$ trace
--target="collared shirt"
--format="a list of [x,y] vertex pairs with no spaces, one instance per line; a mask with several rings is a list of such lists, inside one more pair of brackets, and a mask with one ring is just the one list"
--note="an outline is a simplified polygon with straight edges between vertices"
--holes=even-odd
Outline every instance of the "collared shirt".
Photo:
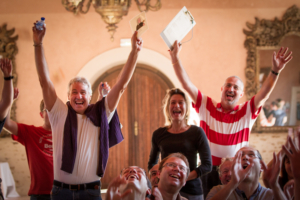
[[224,112],[220,102],[219,104],[210,98],[204,95],[199,91],[198,92],[197,101],[193,106],[198,114],[200,121],[200,127],[202,127],[207,137],[211,151],[213,165],[216,166],[220,165],[222,157],[233,157],[239,149],[249,144],[249,138],[252,127],[260,111],[261,106],[257,111],[254,104],[254,96],[251,100],[239,105],[235,106],[234,109],[228,112]]

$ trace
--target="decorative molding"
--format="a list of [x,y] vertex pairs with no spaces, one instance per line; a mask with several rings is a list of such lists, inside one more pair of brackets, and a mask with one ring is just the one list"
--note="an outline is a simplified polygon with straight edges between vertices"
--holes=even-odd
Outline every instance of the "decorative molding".
[[[251,99],[259,90],[259,80],[258,82],[259,67],[257,63],[258,58],[257,51],[260,47],[267,48],[278,46],[281,41],[288,35],[300,35],[300,9],[295,5],[287,9],[287,10],[280,21],[277,17],[273,20],[259,19],[256,16],[255,20],[255,24],[253,24],[246,22],[247,27],[251,30],[243,30],[244,34],[246,35],[246,39],[244,45],[247,50],[247,57],[245,73],[246,77],[246,83],[245,92],[247,99]],[[255,123],[253,127],[253,132],[287,132],[289,126],[277,127],[261,127],[258,119]]]
[[[17,47],[16,42],[18,39],[18,35],[16,36],[12,36],[16,30],[13,28],[9,30],[7,28],[7,24],[3,24],[0,28],[0,57],[4,58],[8,58],[12,61],[13,67],[13,77],[14,75],[13,84],[15,88],[17,84],[17,75],[16,70],[15,57],[18,52],[18,48]],[[11,117],[15,122],[16,120],[16,101],[14,101],[11,110]],[[11,135],[4,129],[3,129],[0,135],[0,137],[3,137]],[[2,86],[0,86],[0,87],[4,87]]]

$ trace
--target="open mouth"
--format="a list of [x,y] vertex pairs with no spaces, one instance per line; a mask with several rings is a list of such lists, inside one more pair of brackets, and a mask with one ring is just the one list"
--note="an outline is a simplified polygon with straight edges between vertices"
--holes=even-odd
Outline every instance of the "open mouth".
[[138,176],[134,174],[132,174],[128,176],[127,175],[126,180],[135,180],[133,179],[139,180]]
[[78,105],[83,105],[83,101],[75,101],[75,104]]
[[249,164],[245,163],[247,164],[245,164],[242,166],[244,170],[245,169],[247,168]]
[[180,179],[180,177],[179,176],[174,174],[170,174],[169,176],[176,179]]
[[231,93],[227,93],[226,95],[227,99],[233,100],[231,99],[233,99],[235,95]]
[[173,110],[173,114],[176,115],[178,115],[182,113],[180,110]]

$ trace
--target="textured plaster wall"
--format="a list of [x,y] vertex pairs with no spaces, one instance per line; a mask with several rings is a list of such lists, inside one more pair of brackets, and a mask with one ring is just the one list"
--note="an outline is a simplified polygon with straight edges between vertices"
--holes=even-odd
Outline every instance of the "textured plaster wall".
[[[67,99],[67,83],[73,77],[93,58],[109,50],[119,47],[120,38],[131,38],[129,20],[139,13],[134,2],[127,16],[123,17],[115,36],[115,41],[111,42],[104,23],[92,7],[86,15],[75,16],[64,10],[60,0],[27,1],[7,0],[0,0],[0,25],[7,23],[9,29],[15,28],[15,35],[20,35],[17,43],[19,51],[16,57],[16,67],[18,75],[18,87],[20,91],[16,112],[18,122],[40,126],[42,121],[39,115],[39,105],[42,95],[35,67],[33,46],[31,29],[34,21],[42,16],[46,17],[47,32],[43,43],[49,68],[50,76],[54,84],[58,96],[63,99]],[[226,77],[232,75],[238,75],[245,81],[244,71],[246,64],[246,50],[243,45],[245,37],[242,31],[246,26],[246,22],[255,23],[254,17],[269,19],[281,18],[287,8],[295,4],[300,5],[299,1],[289,1],[283,2],[270,0],[263,5],[258,1],[241,6],[241,0],[224,1],[208,6],[205,0],[204,7],[197,1],[186,1],[164,0],[162,9],[156,12],[147,12],[149,30],[143,35],[144,47],[157,52],[169,59],[168,49],[159,34],[170,21],[185,4],[193,15],[197,24],[194,29],[192,42],[185,43],[180,54],[181,60],[193,83],[203,92],[215,99],[220,99],[220,89]],[[26,195],[29,187],[29,172],[24,149],[22,145],[13,143],[10,138],[0,138],[0,161],[9,162],[17,184],[17,190],[22,196]],[[264,155],[269,156],[272,151],[279,148],[279,142],[284,140],[286,134],[251,134],[251,144],[256,145]],[[192,36],[189,34],[183,41],[187,40]],[[240,101],[246,101],[245,96]]]

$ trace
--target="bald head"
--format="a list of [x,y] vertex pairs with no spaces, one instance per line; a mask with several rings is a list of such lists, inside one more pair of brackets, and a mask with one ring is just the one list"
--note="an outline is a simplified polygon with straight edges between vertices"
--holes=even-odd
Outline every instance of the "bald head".
[[243,82],[240,77],[233,75],[235,76],[231,76],[227,77],[224,84],[226,84],[228,79],[234,78],[238,79],[238,82],[239,86],[243,92],[244,86]]

